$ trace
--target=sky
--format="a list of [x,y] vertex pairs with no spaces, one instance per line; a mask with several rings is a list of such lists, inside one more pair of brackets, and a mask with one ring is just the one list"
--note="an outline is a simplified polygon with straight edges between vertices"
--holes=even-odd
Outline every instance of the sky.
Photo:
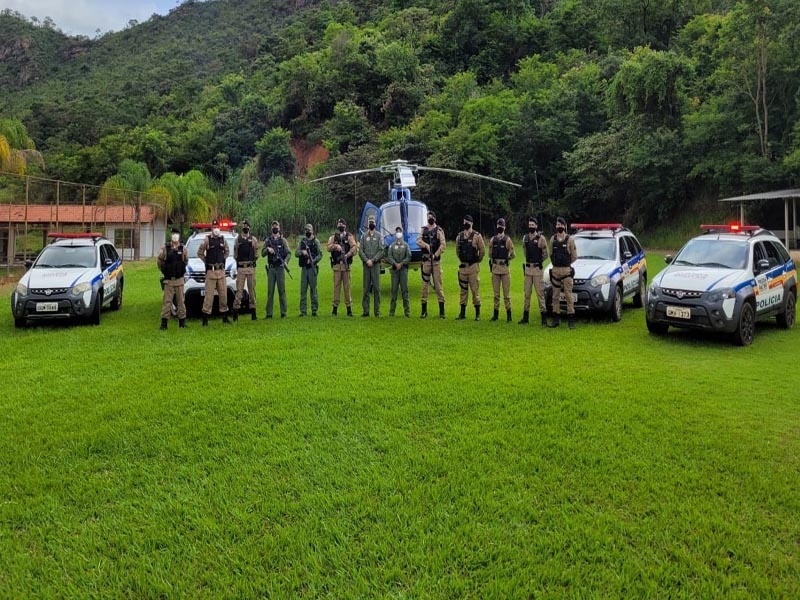
[[90,38],[95,38],[97,28],[103,33],[110,31],[119,31],[125,28],[130,20],[147,21],[154,13],[164,15],[181,4],[183,0],[0,0],[0,10],[7,9],[18,12],[29,18],[35,17],[41,22],[47,17],[51,18],[57,28],[69,35],[84,35]]

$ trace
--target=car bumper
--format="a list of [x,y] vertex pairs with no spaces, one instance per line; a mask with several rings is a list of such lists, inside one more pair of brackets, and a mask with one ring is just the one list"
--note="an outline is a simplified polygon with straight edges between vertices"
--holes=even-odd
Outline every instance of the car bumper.
[[[576,312],[605,312],[610,311],[613,301],[613,295],[609,293],[605,293],[608,286],[604,286],[593,288],[586,286],[573,286],[573,293],[575,297],[574,307]],[[552,294],[553,290],[552,286],[545,286],[545,296],[548,304],[552,304]],[[566,300],[561,300],[560,305],[562,309],[566,309]]]
[[[737,297],[731,316],[727,316],[723,307],[722,303],[710,304],[695,300],[689,301],[672,298],[654,298],[649,295],[646,304],[646,318],[648,322],[662,324],[677,328],[695,329],[727,333],[733,332],[737,329],[743,301]],[[677,316],[682,312],[684,316]]]
[[91,316],[96,300],[96,296],[90,294],[88,303],[83,295],[76,297],[72,296],[46,297],[17,296],[15,292],[12,296],[12,315],[17,319],[39,320],[80,318]]

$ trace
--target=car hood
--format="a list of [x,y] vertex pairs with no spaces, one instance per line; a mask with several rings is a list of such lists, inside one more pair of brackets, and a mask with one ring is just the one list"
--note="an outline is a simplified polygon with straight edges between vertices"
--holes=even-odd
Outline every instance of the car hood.
[[[604,275],[612,276],[614,272],[621,269],[614,260],[579,259],[572,264],[572,266],[575,272],[574,279],[590,279],[595,276]],[[548,273],[552,266],[550,264],[547,268]]]
[[717,288],[733,287],[742,282],[750,279],[746,271],[737,269],[715,269],[704,267],[676,266],[669,266],[655,277],[654,283],[664,288],[703,292],[710,291]]
[[[198,272],[203,273],[207,270],[206,269],[204,260],[198,257],[194,257],[189,259],[187,266],[187,271],[190,273],[194,273]],[[229,256],[226,260],[226,270],[235,270],[235,260]]]
[[[30,288],[36,289],[55,288],[69,288],[81,281],[94,281],[93,274],[97,272],[93,269],[79,268],[31,268],[23,277],[20,281]],[[101,276],[97,274],[98,279]]]

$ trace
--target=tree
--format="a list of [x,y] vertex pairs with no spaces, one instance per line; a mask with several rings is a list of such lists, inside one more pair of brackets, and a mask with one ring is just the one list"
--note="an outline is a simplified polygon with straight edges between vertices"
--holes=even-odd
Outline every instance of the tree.
[[25,173],[30,162],[44,169],[44,164],[41,154],[36,151],[34,143],[30,137],[23,123],[17,119],[0,119],[0,170],[15,173],[21,175]]
[[272,128],[256,144],[256,149],[258,156],[258,171],[261,181],[265,183],[274,175],[288,176],[294,173],[295,161],[290,146],[291,135],[288,130],[281,128]]
[[172,172],[165,173],[157,181],[158,187],[166,192],[165,210],[170,220],[178,223],[182,233],[187,222],[207,220],[216,204],[216,195],[209,187],[204,175],[199,170],[192,170],[182,175],[177,175]]

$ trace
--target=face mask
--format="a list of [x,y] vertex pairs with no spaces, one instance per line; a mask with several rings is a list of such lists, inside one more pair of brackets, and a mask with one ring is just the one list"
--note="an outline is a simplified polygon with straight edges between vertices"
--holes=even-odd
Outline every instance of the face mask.
[[279,228],[275,227],[272,228],[272,233],[275,234],[277,234],[279,232]]
[[343,233],[345,230],[345,226],[340,226],[339,225],[338,230]]
[[435,223],[435,219],[429,217],[427,221],[429,225],[433,225]]
[[374,223],[370,223],[368,227],[370,230],[374,230],[375,229],[375,225]]
[[171,235],[171,240],[174,242],[178,242],[180,238],[179,234],[176,233]]
[[496,229],[498,234],[502,234],[504,232],[504,228],[502,227],[497,227]]
[[463,223],[463,228],[465,231],[470,229],[471,228],[471,224],[467,222]]
[[249,234],[250,230],[250,229],[246,227],[247,228],[243,228],[243,233],[246,234],[244,235]]
[[213,235],[215,236],[219,236],[220,234],[220,229],[218,228],[214,228],[212,231]]
[[307,238],[311,238],[312,234],[312,232],[308,231],[305,233],[305,237]]
[[529,233],[535,233],[537,231],[537,227],[533,226],[535,227],[529,227],[528,229]]
[[403,233],[401,232],[396,232],[395,236],[397,240],[401,240],[403,237]]
[[557,226],[556,229],[557,233],[563,233],[565,230],[563,226]]

